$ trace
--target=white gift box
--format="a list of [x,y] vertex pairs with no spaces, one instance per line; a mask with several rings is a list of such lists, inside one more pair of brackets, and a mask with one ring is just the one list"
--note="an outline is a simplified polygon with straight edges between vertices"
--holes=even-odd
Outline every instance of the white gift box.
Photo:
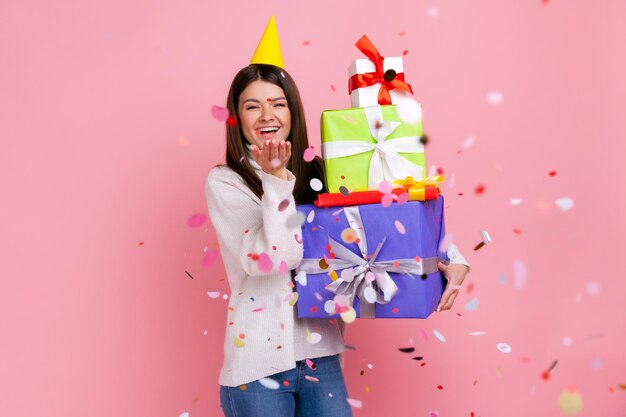
[[[351,101],[351,107],[362,107],[375,106],[381,104],[398,104],[400,99],[404,97],[405,92],[401,90],[391,89],[389,92],[391,99],[391,103],[378,103],[378,96],[381,86],[381,82],[370,86],[353,89],[350,93]],[[350,79],[356,74],[362,74],[375,72],[375,65],[371,60],[365,58],[361,59],[356,59],[348,69]],[[383,71],[386,73],[391,70],[398,74],[403,74],[403,64],[402,57],[385,57],[383,63]],[[393,72],[388,75],[392,76]]]

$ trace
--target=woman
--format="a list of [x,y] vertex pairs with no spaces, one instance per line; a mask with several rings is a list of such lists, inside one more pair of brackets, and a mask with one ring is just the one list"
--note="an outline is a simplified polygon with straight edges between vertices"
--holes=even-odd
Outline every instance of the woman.
[[[296,85],[286,70],[273,65],[253,64],[242,69],[234,78],[228,96],[228,109],[237,122],[227,127],[226,165],[211,169],[205,187],[209,214],[216,231],[222,256],[231,287],[224,352],[224,363],[219,377],[221,405],[226,416],[352,416],[338,355],[345,350],[341,326],[337,320],[319,319],[297,319],[295,314],[291,271],[301,262],[303,252],[300,237],[300,225],[296,220],[296,204],[311,203],[317,194],[308,186],[311,178],[323,179],[323,165],[319,157],[309,163],[304,161],[303,154],[308,145],[303,108]],[[321,340],[311,340],[310,332],[320,333]]]

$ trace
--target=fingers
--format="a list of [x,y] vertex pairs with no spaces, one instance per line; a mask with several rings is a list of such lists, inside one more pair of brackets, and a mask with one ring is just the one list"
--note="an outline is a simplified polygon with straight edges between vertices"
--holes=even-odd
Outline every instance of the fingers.
[[271,161],[278,158],[278,151],[279,145],[275,142],[277,141],[271,141],[269,151],[269,160]]
[[440,261],[437,264],[438,268],[441,272],[445,272],[447,267],[447,265]]
[[289,160],[291,156],[291,142],[287,141],[286,144],[286,160]]
[[452,307],[454,301],[458,294],[458,290],[446,290],[443,294],[436,310],[438,312],[448,310]]
[[283,164],[286,159],[286,145],[284,140],[281,140],[278,146],[278,158],[281,162],[281,166]]

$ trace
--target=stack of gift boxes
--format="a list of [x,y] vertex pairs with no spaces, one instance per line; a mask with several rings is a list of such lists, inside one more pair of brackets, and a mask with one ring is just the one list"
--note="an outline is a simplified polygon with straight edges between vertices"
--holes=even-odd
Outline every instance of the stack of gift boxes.
[[[304,258],[297,270],[298,316],[302,318],[332,318],[340,316],[348,322],[355,317],[370,318],[426,318],[435,310],[446,283],[437,266],[437,260],[448,260],[440,245],[445,234],[443,201],[438,184],[443,177],[426,177],[421,111],[421,107],[413,100],[411,86],[404,81],[402,57],[383,57],[365,35],[355,45],[368,58],[355,60],[349,69],[349,86],[352,108],[323,111],[321,119],[322,153],[326,170],[327,193],[320,194],[315,204],[297,206],[306,219],[302,227]],[[405,107],[409,109],[410,117],[401,117]]]

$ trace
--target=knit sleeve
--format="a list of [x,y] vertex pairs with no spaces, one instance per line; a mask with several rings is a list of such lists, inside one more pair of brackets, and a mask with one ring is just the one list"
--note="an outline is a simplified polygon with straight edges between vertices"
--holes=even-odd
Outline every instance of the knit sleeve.
[[209,214],[219,240],[222,251],[227,251],[229,255],[223,259],[238,259],[244,272],[251,276],[264,276],[288,271],[297,267],[301,261],[303,253],[300,225],[296,222],[287,220],[296,215],[293,193],[295,182],[295,176],[290,172],[286,181],[262,172],[262,185],[264,193],[259,204],[242,180],[230,171],[226,176],[223,168],[216,168],[209,173],[205,185],[205,192]]

